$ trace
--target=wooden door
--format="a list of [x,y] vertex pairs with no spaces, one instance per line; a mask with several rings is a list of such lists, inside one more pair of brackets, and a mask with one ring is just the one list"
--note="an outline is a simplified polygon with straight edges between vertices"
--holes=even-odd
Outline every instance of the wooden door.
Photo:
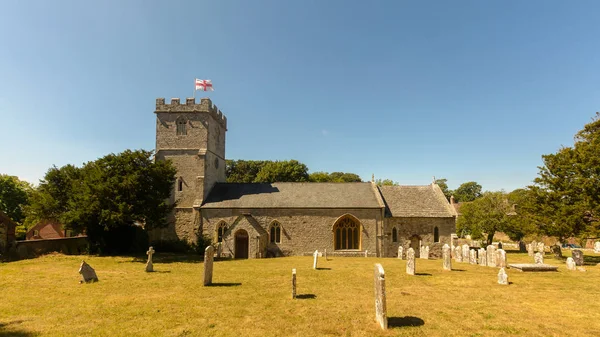
[[245,230],[241,229],[236,232],[235,237],[235,258],[238,259],[247,259],[248,257],[249,243],[249,238],[248,234]]

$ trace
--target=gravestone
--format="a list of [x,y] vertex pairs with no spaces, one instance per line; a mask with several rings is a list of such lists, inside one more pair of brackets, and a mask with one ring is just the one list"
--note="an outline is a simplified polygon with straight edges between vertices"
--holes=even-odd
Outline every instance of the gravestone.
[[148,251],[147,252],[148,258],[145,271],[148,272],[153,272],[153,264],[152,257],[155,252],[152,246],[150,246]]
[[413,249],[411,248],[409,248],[406,255],[407,259],[406,269],[406,273],[410,275],[415,275],[415,253]]
[[502,242],[499,242],[498,245],[498,249],[503,249],[503,245]]
[[537,252],[534,257],[534,263],[537,264],[544,264],[544,255],[539,252]]
[[507,285],[509,284],[508,280],[508,276],[503,267],[501,268],[500,269],[498,275],[498,283],[502,285]]
[[315,250],[314,254],[313,252],[313,269],[317,270],[318,260],[318,250]]
[[495,246],[491,245],[489,245],[488,244],[486,253],[487,265],[490,267],[496,267],[496,250]]
[[423,259],[421,258],[423,258],[425,254],[424,250],[424,246],[420,246],[419,249],[419,258]]
[[550,249],[554,256],[558,258],[562,258],[562,252],[561,248],[559,244],[555,244],[551,246],[550,245]]
[[98,278],[96,274],[94,269],[88,264],[84,261],[83,260],[80,266],[79,272],[82,276],[82,281],[81,279],[80,283],[98,282]]
[[324,249],[324,254],[323,255],[326,261],[328,260],[327,255],[327,249]]
[[425,246],[424,253],[425,254],[421,257],[424,259],[429,259],[429,253],[430,251],[429,246]]
[[576,270],[576,264],[573,258],[572,257],[568,257],[566,261],[566,265],[568,270]]
[[443,266],[443,270],[448,270],[449,272],[452,268],[451,263],[451,258],[450,254],[451,250],[450,246],[447,245],[449,244],[444,244],[443,248],[442,246]]
[[222,254],[222,244],[220,241],[217,245],[217,258],[220,259]]
[[398,259],[403,259],[403,248],[404,247],[400,246],[398,248]]
[[368,250],[365,250],[364,256],[366,257],[364,258],[368,257]]
[[539,242],[537,245],[537,251],[543,254],[544,254],[545,250],[545,246],[543,242]]
[[594,252],[596,253],[600,253],[600,241],[596,241],[594,245]]
[[471,249],[469,252],[469,263],[472,264],[477,264],[477,254],[475,249]]
[[518,244],[520,253],[521,252],[526,252],[527,250],[527,248],[524,242],[523,241],[519,241]]
[[504,268],[506,268],[507,267],[506,254],[505,250],[499,248],[496,254],[496,263],[497,267]]
[[296,297],[296,268],[292,269],[292,299],[295,299]]
[[582,250],[576,249],[571,251],[572,255],[574,261],[577,266],[583,266],[584,264],[584,255]]
[[457,246],[455,249],[455,258],[456,262],[462,262],[462,248],[461,246]]
[[479,265],[482,266],[487,266],[487,254],[485,249],[484,248],[480,248],[479,251]]
[[214,248],[211,244],[205,249],[204,260],[204,271],[203,286],[207,286],[212,284],[213,270]]
[[534,255],[533,243],[529,244],[527,244],[527,248],[528,256],[533,257]]
[[535,252],[537,248],[537,243],[536,241],[532,241],[531,244],[531,249],[530,247],[531,251],[530,256],[532,256],[532,258],[535,254]]
[[464,263],[468,263],[470,258],[469,247],[467,244],[463,244],[462,247],[462,260]]
[[515,269],[524,272],[540,272],[557,271],[558,267],[557,266],[545,264],[541,263],[542,264],[510,264],[509,266],[511,269]]
[[375,264],[374,273],[374,284],[375,304],[375,308],[376,320],[382,329],[387,329],[387,313],[386,300],[385,277],[385,273],[383,268],[381,264]]

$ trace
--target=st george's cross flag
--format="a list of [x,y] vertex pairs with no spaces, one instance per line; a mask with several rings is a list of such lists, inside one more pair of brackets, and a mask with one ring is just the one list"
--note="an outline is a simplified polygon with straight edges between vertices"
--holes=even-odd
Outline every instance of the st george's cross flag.
[[208,91],[214,91],[213,86],[211,80],[205,80],[195,79],[195,90]]

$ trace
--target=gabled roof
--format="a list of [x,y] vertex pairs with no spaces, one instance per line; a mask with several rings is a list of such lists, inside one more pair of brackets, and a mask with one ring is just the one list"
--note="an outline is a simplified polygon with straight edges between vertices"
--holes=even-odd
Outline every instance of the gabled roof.
[[218,183],[213,187],[201,208],[205,209],[210,208],[324,208],[381,208],[371,183],[335,183],[284,182],[280,183]]
[[380,186],[379,189],[386,205],[386,217],[455,217],[456,213],[445,197],[439,186],[435,184],[421,186]]

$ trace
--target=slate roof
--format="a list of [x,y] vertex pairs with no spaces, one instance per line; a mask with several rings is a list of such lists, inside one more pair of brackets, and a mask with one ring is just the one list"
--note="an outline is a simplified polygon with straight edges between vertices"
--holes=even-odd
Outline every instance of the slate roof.
[[439,186],[434,184],[422,186],[380,186],[379,189],[386,205],[386,217],[454,217],[456,213],[445,197]]
[[380,208],[384,207],[378,201],[374,187],[371,183],[322,183],[285,182],[281,183],[216,183],[201,208],[307,208]]

